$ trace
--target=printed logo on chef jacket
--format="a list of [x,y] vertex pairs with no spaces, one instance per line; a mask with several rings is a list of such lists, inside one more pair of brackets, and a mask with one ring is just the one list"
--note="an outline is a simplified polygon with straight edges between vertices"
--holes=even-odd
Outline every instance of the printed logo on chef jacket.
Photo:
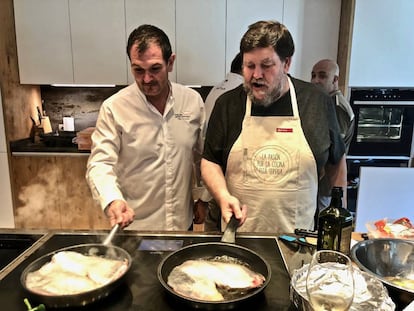
[[190,119],[190,115],[191,115],[189,111],[182,111],[184,112],[175,113],[175,118],[179,119],[180,120],[188,121]]
[[279,133],[293,133],[293,128],[276,128],[276,132]]

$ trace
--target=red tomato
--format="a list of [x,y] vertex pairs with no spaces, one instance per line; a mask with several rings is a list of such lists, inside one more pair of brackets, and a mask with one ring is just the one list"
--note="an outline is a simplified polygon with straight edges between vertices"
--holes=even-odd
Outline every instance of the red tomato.
[[377,229],[378,230],[382,232],[385,232],[384,228],[386,225],[386,221],[384,219],[380,219],[382,220],[379,220],[374,223]]
[[413,226],[408,218],[404,217],[403,217],[399,219],[398,219],[393,222],[393,224],[400,224],[406,226],[408,228],[413,228]]

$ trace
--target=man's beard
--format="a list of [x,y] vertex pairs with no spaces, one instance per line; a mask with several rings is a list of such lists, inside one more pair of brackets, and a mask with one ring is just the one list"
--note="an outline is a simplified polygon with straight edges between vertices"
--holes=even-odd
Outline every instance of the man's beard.
[[246,92],[252,103],[252,104],[261,106],[268,107],[273,103],[277,101],[283,94],[282,95],[283,90],[284,80],[282,78],[278,86],[274,88],[269,92],[266,92],[266,93],[263,99],[257,99],[254,95],[252,89],[248,83],[244,82],[243,87]]

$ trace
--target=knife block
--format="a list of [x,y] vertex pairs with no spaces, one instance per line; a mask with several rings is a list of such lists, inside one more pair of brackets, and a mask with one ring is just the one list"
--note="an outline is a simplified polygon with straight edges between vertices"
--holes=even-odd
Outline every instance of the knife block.
[[43,134],[45,134],[52,133],[52,129],[50,121],[49,116],[43,116],[42,119],[41,126],[43,130]]

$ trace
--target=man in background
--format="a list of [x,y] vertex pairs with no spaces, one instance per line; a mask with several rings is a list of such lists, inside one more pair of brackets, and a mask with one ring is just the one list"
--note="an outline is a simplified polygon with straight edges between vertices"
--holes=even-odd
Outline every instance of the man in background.
[[[353,136],[355,125],[355,120],[353,111],[349,103],[340,90],[338,86],[339,74],[339,66],[335,61],[328,59],[324,59],[317,62],[313,67],[311,74],[311,82],[325,90],[333,99],[335,103],[336,114],[342,138],[344,139],[347,153]],[[322,178],[319,184],[318,195],[318,205],[320,211],[330,205],[330,198],[331,186],[327,178]]]
[[230,72],[226,76],[224,80],[217,85],[212,88],[207,97],[205,101],[206,121],[206,125],[208,125],[208,121],[216,101],[219,96],[226,92],[235,88],[243,83],[242,68],[242,58],[239,52],[234,58],[231,64]]

